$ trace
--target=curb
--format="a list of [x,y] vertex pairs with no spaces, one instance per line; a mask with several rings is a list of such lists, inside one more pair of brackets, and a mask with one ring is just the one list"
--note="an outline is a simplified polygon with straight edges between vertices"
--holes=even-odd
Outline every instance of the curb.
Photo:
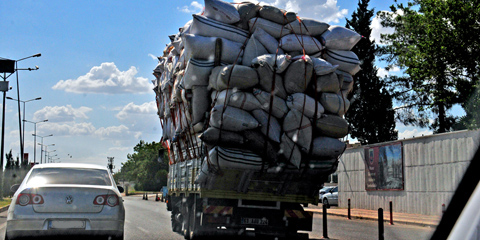
[[10,205],[5,206],[0,208],[0,213],[3,212],[7,211],[8,210]]
[[[409,225],[413,225],[425,227],[432,227],[436,228],[438,224],[434,224],[417,222],[401,220],[394,220],[394,224],[397,223]],[[365,216],[351,215],[352,220],[353,219],[358,219],[367,220],[378,221],[378,218]],[[348,216],[347,214],[337,213],[329,213],[327,210],[327,215],[338,216],[347,218]],[[322,212],[317,210],[311,209],[306,209],[307,212],[311,212],[315,214],[322,214]],[[389,219],[384,219],[384,222],[389,223]]]

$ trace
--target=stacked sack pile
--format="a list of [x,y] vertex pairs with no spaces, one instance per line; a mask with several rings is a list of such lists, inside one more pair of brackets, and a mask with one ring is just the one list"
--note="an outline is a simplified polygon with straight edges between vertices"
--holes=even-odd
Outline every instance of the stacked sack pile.
[[196,15],[175,35],[170,36],[171,42],[166,48],[154,72],[158,82],[157,95],[158,111],[163,127],[163,139],[172,150],[170,158],[180,162],[195,157],[204,157],[201,172],[196,182],[201,183],[211,174],[222,168],[231,168],[274,172],[299,169],[323,169],[327,175],[335,170],[339,157],[347,146],[340,139],[348,135],[349,125],[343,117],[350,104],[346,97],[353,87],[353,76],[360,70],[358,57],[350,51],[361,38],[359,34],[340,26],[330,26],[326,23],[312,19],[297,17],[295,13],[286,11],[273,6],[263,6],[247,2],[233,4],[217,0],[205,0],[205,8],[202,14]]

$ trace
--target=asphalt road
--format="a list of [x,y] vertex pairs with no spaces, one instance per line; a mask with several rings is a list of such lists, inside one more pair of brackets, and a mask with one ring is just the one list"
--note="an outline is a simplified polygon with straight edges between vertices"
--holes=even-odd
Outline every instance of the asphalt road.
[[[124,202],[126,210],[125,240],[166,240],[185,239],[178,234],[171,231],[170,214],[166,209],[164,202],[155,202],[153,198],[149,198],[149,201],[144,201],[141,196],[124,197]],[[354,219],[350,220],[343,217],[332,216],[328,216],[328,237],[331,239],[343,239],[347,240],[354,239],[378,239],[378,223],[375,221]],[[422,227],[411,225],[397,224],[392,226],[385,223],[385,239],[391,240],[400,239],[429,239],[430,234],[435,230],[429,227]],[[322,216],[315,213],[313,230],[310,234],[310,239],[323,239],[322,226]],[[0,239],[4,239],[5,230],[6,212],[0,213]]]

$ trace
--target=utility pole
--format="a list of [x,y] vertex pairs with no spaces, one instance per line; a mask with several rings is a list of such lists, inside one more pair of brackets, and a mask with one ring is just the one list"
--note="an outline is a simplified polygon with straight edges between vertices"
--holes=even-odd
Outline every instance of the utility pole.
[[113,175],[113,170],[115,167],[113,163],[114,161],[114,157],[107,157],[108,161],[108,166],[107,164],[108,170],[109,168],[111,172]]

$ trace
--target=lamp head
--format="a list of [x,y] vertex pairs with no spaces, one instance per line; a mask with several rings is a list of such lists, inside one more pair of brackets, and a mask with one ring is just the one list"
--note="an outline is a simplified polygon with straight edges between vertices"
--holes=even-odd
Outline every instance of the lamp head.
[[41,55],[41,53],[39,53],[32,56],[33,57],[40,57]]

